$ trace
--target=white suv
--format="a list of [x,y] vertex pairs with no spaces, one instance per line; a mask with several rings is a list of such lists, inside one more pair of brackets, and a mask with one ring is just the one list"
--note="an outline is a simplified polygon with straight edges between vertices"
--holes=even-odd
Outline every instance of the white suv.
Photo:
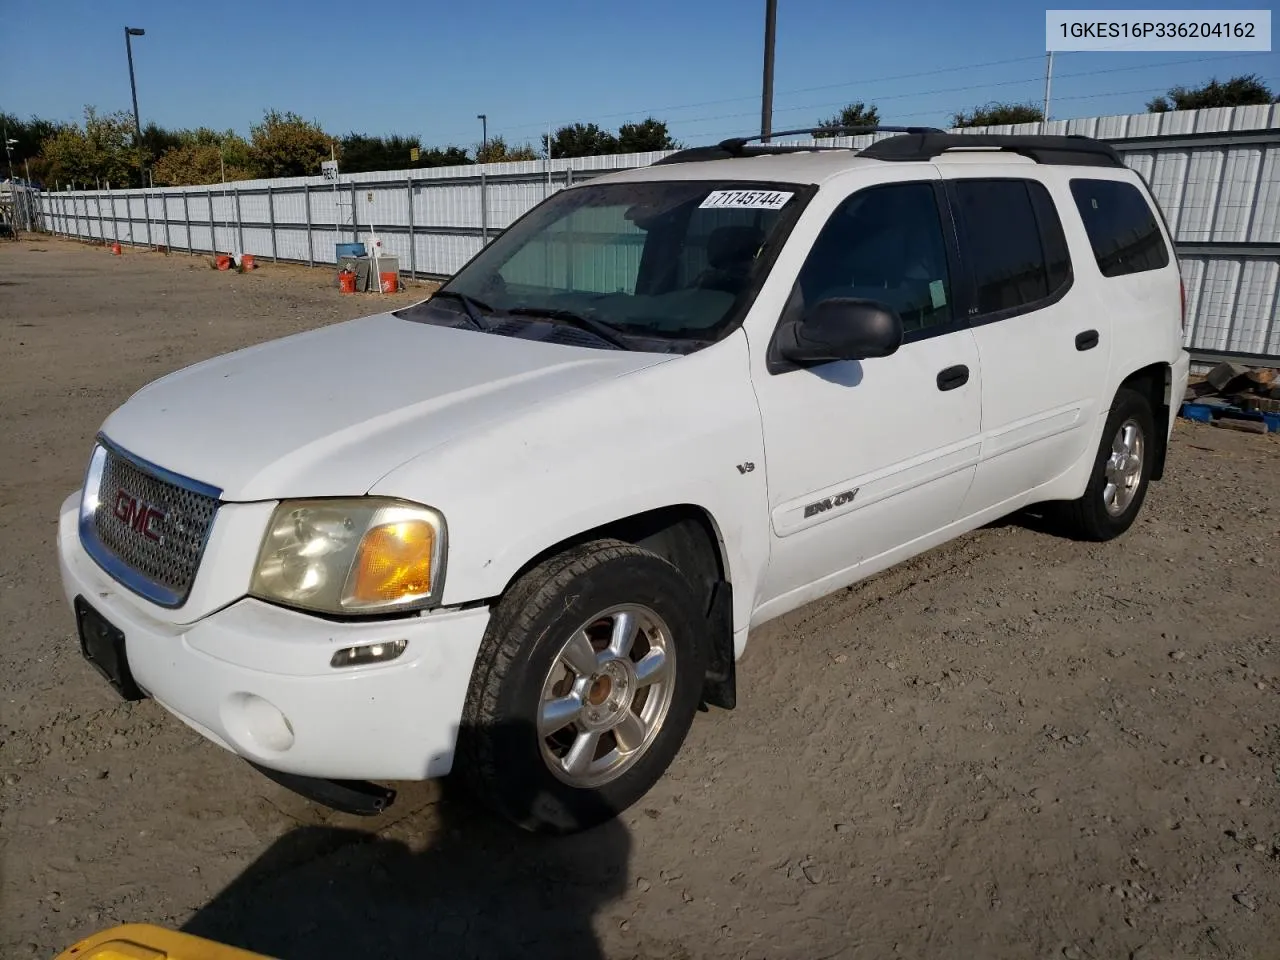
[[62,504],[58,551],[84,654],[126,698],[152,697],[202,734],[302,793],[347,810],[379,811],[394,793],[367,781],[433,779],[456,769],[494,810],[529,829],[572,832],[612,816],[645,794],[674,758],[700,705],[734,706],[734,666],[754,626],[1027,505],[1051,502],[1075,535],[1102,541],[1126,530],[1163,467],[1174,409],[1188,378],[1179,274],[1168,229],[1144,182],[1106,144],[1081,138],[964,136],[912,130],[859,151],[727,142],[593,180],[552,195],[487,246],[424,303],[304,333],[200,363],[146,386],[104,421],[83,487]]

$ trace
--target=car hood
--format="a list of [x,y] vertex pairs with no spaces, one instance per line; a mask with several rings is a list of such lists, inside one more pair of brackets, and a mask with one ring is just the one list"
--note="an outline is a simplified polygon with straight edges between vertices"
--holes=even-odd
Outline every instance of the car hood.
[[486,424],[527,415],[538,404],[672,358],[668,355],[598,349],[547,343],[408,321],[386,313],[338,324],[238,351],[177,371],[141,389],[105,421],[102,433],[119,447],[166,469],[221,489],[224,501],[248,501],[296,497],[361,495],[398,465],[458,436],[485,429]]

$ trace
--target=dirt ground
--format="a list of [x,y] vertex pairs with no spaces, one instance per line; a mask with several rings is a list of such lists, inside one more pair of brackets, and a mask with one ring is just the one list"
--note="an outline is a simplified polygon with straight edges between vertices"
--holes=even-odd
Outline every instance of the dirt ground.
[[153,703],[123,704],[81,659],[56,577],[55,509],[80,482],[94,429],[137,387],[176,368],[239,346],[413,300],[422,290],[390,298],[339,296],[328,271],[265,264],[254,274],[216,273],[202,260],[41,240],[0,244],[0,800],[0,957],[51,957],[83,935],[124,920],[181,927],[284,958],[414,957],[803,958],[1280,958],[1280,620],[1280,441],[1178,421],[1168,470],[1132,531],[1114,543],[1092,546],[1057,538],[1029,516],[990,527],[760,629],[739,669],[739,709],[703,714],[667,778],[618,822],[564,841],[516,835],[479,814],[448,783],[407,785],[383,819],[350,818],[309,805],[188,730]]

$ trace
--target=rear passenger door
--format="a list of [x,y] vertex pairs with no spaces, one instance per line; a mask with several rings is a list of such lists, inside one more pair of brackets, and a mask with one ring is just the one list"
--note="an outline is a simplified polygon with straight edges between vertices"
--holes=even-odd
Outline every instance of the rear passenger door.
[[[999,175],[984,175],[968,164],[961,170],[944,170],[949,198],[957,223],[962,260],[969,285],[964,309],[975,337],[981,364],[982,451],[974,482],[962,510],[963,517],[1012,500],[1066,472],[1090,448],[1093,418],[1100,412],[1110,349],[1111,321],[1105,312],[1081,308],[1093,300],[1073,290],[1075,278],[1061,219],[1049,188],[1035,179],[1010,177],[1006,165]],[[1069,193],[1062,189],[1066,207],[1072,203]]]
[[1111,382],[1153,362],[1173,362],[1182,348],[1184,335],[1178,265],[1171,256],[1150,201],[1137,184],[1080,172],[1072,175],[1068,186],[1088,242],[1088,249],[1081,244],[1081,262],[1076,266],[1081,277],[1092,276],[1096,298],[1122,322],[1113,325],[1111,357]]

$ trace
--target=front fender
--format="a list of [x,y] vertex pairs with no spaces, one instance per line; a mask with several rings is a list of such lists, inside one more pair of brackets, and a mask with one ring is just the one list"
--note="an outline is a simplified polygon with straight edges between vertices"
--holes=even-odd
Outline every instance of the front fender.
[[708,512],[721,540],[721,555],[733,585],[735,630],[746,627],[768,556],[767,500],[763,443],[758,409],[750,380],[746,341],[741,331],[725,340],[694,353],[513,414],[509,420],[444,445],[394,470],[369,492],[404,497],[432,505],[444,513],[450,537],[442,603],[454,605],[499,597],[526,562],[560,543],[599,526],[657,508],[689,504]]

